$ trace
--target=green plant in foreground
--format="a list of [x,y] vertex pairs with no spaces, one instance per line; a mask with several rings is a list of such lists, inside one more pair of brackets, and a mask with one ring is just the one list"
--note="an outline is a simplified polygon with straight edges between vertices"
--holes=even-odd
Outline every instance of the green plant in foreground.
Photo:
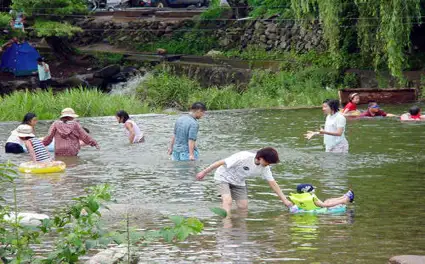
[[[0,182],[13,185],[13,203],[12,207],[0,203],[0,260],[4,263],[44,263],[48,264],[61,263],[77,263],[80,257],[86,255],[91,248],[103,248],[112,243],[121,244],[126,243],[128,250],[127,263],[131,263],[130,249],[132,245],[142,246],[154,239],[162,238],[167,242],[184,241],[189,235],[198,234],[203,230],[203,224],[196,218],[186,218],[179,216],[169,217],[175,226],[164,227],[159,230],[154,230],[143,233],[137,232],[130,226],[130,219],[126,217],[126,229],[122,232],[105,230],[100,224],[101,208],[107,208],[106,203],[111,201],[111,190],[109,184],[104,184],[92,187],[86,189],[87,195],[72,199],[74,203],[57,211],[51,219],[42,219],[38,227],[28,227],[21,224],[17,202],[15,180],[18,175],[12,163],[0,164]],[[30,245],[41,243],[42,238],[49,239],[56,237],[53,250],[46,258],[40,257],[35,258],[35,254]],[[11,220],[7,220],[5,216],[13,216]],[[0,202],[5,202],[0,195]]]

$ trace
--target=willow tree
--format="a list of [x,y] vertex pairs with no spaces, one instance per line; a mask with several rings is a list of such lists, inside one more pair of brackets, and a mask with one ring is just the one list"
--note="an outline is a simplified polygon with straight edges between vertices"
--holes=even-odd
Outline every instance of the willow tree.
[[87,12],[87,0],[20,0],[12,0],[12,9],[24,12],[28,19],[33,21],[31,28],[38,37],[44,37],[53,51],[69,60],[73,61],[75,53],[73,48],[69,44],[67,40],[77,32],[82,31],[80,27],[76,27],[65,21],[65,17],[79,14],[83,14]]
[[356,28],[358,45],[364,58],[369,59],[373,58],[376,69],[383,64],[387,66],[393,76],[403,79],[402,72],[407,60],[405,52],[410,46],[410,35],[414,24],[420,20],[421,14],[420,0],[291,0],[291,7],[297,18],[311,18],[318,19],[322,26],[324,31],[324,35],[329,45],[329,49],[335,56],[339,57],[341,50],[341,41],[344,31],[341,30],[341,21],[344,20],[343,14],[343,10],[349,8],[355,9],[358,17],[350,22],[350,27]]

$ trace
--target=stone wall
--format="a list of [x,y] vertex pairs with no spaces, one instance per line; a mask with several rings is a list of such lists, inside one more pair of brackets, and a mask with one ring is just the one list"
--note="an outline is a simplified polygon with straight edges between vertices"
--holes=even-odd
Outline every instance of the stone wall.
[[[199,25],[199,30],[208,30],[212,35],[218,39],[218,48],[225,50],[233,48],[244,48],[250,45],[259,46],[266,50],[275,49],[284,51],[295,50],[298,52],[304,52],[312,50],[323,51],[326,47],[321,28],[318,25],[305,28],[290,21],[284,22],[273,20],[248,20],[244,21],[237,21],[229,23],[207,23]],[[196,26],[194,20],[174,21],[149,21],[143,20],[127,22],[115,22],[108,20],[99,21],[91,17],[90,19],[78,21],[75,24],[87,30],[73,38],[73,42],[79,45],[87,45],[95,43],[104,42],[120,47],[124,47],[128,49],[134,48],[140,45],[146,45],[159,39],[169,39],[175,34],[189,31]]]

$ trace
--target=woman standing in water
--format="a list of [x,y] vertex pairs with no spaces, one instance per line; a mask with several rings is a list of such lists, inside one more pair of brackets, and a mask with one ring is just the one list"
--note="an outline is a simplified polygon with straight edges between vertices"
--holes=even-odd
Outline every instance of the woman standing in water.
[[60,156],[77,156],[81,146],[80,140],[86,144],[92,146],[99,147],[96,141],[83,129],[79,123],[75,120],[78,116],[72,108],[64,108],[61,113],[60,120],[54,122],[51,126],[49,130],[49,135],[43,139],[43,144],[46,146],[50,144],[54,138],[55,142],[55,155]]
[[[5,147],[5,152],[8,153],[12,153],[17,154],[26,152],[25,151],[25,147],[24,149],[25,144],[19,137],[17,132],[15,128],[11,133],[8,139],[7,140]],[[33,131],[34,134],[35,132],[35,126],[38,122],[36,114],[29,112],[24,117],[22,123],[24,125],[28,125],[32,127]]]
[[346,119],[343,114],[339,112],[339,100],[326,100],[323,102],[322,109],[326,116],[325,129],[322,128],[318,131],[308,131],[305,135],[306,138],[309,139],[316,135],[324,135],[324,141],[326,152],[343,153],[348,153],[349,146],[348,142],[345,137]]
[[119,123],[123,123],[125,127],[125,131],[129,139],[129,143],[131,144],[138,143],[143,143],[144,141],[144,137],[143,133],[137,124],[132,120],[130,118],[127,112],[123,110],[121,110],[116,113],[116,118],[118,122]]

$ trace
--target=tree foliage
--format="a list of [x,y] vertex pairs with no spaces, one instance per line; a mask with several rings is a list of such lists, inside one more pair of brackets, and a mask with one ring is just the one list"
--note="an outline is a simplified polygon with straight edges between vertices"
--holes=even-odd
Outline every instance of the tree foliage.
[[406,58],[405,53],[410,44],[410,36],[414,23],[419,22],[421,14],[420,0],[376,0],[372,1],[368,0],[291,0],[291,6],[297,18],[303,19],[308,18],[318,19],[323,26],[325,37],[329,44],[329,48],[332,53],[336,55],[341,54],[341,40],[347,31],[343,30],[344,13],[348,8],[359,14],[356,19],[352,19],[346,27],[352,27],[356,29],[357,35],[358,45],[364,58],[369,59],[374,58],[376,69],[386,64],[392,75],[402,79],[402,71],[406,64]]
[[68,15],[87,13],[87,0],[13,0],[12,9],[24,12],[28,16],[35,18],[35,23],[33,28],[39,37],[69,37],[81,30],[77,27],[73,26],[66,22],[63,22],[63,18]]

